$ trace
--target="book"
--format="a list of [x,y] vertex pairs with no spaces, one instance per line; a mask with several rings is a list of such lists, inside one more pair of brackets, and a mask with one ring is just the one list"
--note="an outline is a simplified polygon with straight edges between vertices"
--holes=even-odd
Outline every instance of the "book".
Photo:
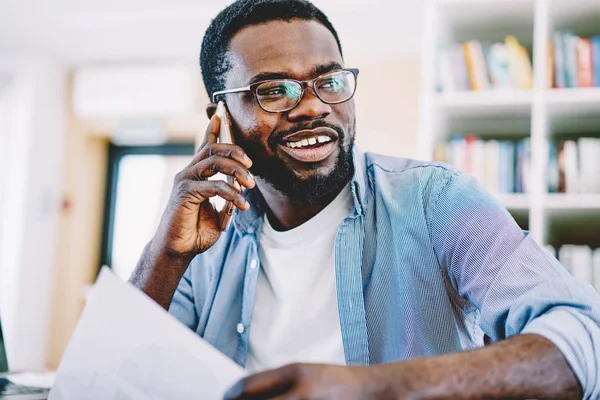
[[564,164],[565,186],[565,192],[571,194],[576,194],[580,192],[579,187],[579,177],[578,158],[578,154],[577,143],[572,140],[568,140],[564,142]]
[[594,84],[596,87],[600,87],[600,35],[594,36],[590,38],[592,49],[592,63],[594,71]]
[[463,43],[463,50],[465,58],[469,79],[470,87],[472,91],[488,90],[491,88],[488,75],[483,48],[480,42],[476,41],[471,41]]
[[559,169],[558,150],[556,142],[549,142],[549,148],[548,171],[547,169],[548,177],[548,193],[555,193],[559,192],[559,184],[560,174]]
[[518,89],[527,90],[532,89],[533,85],[532,68],[528,52],[518,41],[514,36],[507,36],[505,39],[505,43],[508,54],[509,66],[509,70],[513,87]]
[[572,273],[572,250],[573,246],[571,245],[564,245],[562,246],[561,246],[558,253],[559,257],[558,258],[560,262],[571,275]]
[[462,45],[456,45],[449,48],[451,68],[457,90],[464,91],[470,90],[470,86],[469,79],[465,57],[463,50]]
[[512,87],[511,79],[509,71],[508,54],[506,47],[503,43],[496,43],[489,47],[487,61],[492,88],[501,90],[506,89],[511,89]]
[[563,43],[565,66],[565,84],[567,88],[575,88],[579,86],[578,76],[577,57],[577,45],[579,38],[570,32],[564,32],[563,37]]
[[554,69],[555,75],[555,87],[560,88],[566,88],[566,77],[564,59],[564,43],[563,34],[560,32],[555,32],[553,35],[554,61],[555,65]]
[[554,88],[554,80],[555,76],[554,69],[555,64],[554,55],[554,47],[552,41],[548,41],[547,47],[546,64],[546,88]]
[[438,85],[440,90],[446,92],[450,92],[458,90],[458,83],[453,73],[452,67],[452,63],[449,49],[445,49],[438,53]]
[[498,180],[499,172],[499,161],[500,157],[499,152],[499,143],[495,140],[490,140],[485,142],[484,147],[485,156],[484,157],[485,161],[484,168],[484,181],[486,190],[492,193],[500,193]]
[[600,193],[600,177],[598,173],[600,170],[600,138],[579,138],[577,144],[578,144],[579,158],[579,173],[580,189],[581,193]]
[[593,283],[592,274],[592,252],[589,246],[573,246],[571,250],[571,266],[572,274],[574,278],[591,284]]
[[578,81],[579,87],[594,87],[594,81],[592,61],[592,47],[590,39],[586,38],[578,38],[576,42],[577,54]]
[[516,146],[517,157],[516,164],[516,184],[515,193],[528,193],[530,172],[530,139],[526,137],[526,139],[519,141]]

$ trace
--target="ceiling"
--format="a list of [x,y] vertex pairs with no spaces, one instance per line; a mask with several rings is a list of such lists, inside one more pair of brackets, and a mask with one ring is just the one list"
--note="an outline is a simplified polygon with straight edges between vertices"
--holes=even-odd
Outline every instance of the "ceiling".
[[[203,33],[212,18],[231,1],[221,0],[0,0],[0,57],[4,54],[29,57],[33,56],[53,59],[68,65],[76,65],[100,62],[167,59],[196,60]],[[315,4],[327,14],[340,34],[347,61],[364,63],[418,56],[420,46],[422,0],[314,0]]]

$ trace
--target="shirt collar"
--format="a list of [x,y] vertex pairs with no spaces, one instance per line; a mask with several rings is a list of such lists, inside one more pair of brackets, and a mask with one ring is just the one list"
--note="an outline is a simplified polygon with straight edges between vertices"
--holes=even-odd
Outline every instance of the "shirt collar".
[[[262,217],[268,208],[262,195],[257,188],[250,190],[245,190],[244,195],[250,205],[250,209],[244,212],[239,212],[237,209],[232,221],[234,228],[238,234],[243,235],[257,232],[260,228]],[[364,214],[366,205],[367,180],[366,171],[365,154],[354,145],[353,154],[354,173],[351,183],[351,190],[353,201],[353,207],[351,217],[356,217]]]

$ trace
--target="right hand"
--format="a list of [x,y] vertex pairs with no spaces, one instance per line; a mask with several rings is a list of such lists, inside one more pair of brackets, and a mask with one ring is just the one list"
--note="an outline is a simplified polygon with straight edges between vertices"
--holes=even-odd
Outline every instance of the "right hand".
[[218,225],[217,212],[209,200],[210,197],[217,196],[234,203],[237,208],[244,211],[250,207],[240,191],[223,181],[207,179],[218,172],[235,177],[241,186],[251,189],[255,186],[255,182],[248,170],[253,163],[240,146],[217,143],[220,126],[220,118],[214,114],[207,128],[204,140],[190,164],[176,175],[171,195],[157,231],[152,241],[153,248],[171,257],[191,260],[194,256],[207,250],[217,241],[221,233]]

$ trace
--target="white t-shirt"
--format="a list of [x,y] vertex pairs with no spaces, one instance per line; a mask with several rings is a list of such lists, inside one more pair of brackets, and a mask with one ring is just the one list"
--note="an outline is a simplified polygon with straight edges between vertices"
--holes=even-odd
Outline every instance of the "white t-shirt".
[[249,339],[249,350],[246,368],[250,373],[279,367],[294,362],[345,364],[344,353],[337,302],[334,256],[335,240],[339,225],[350,215],[352,200],[348,184],[329,205],[310,220],[291,230],[280,232],[273,229],[265,215],[262,232],[260,236],[259,255],[261,263],[256,289]]

